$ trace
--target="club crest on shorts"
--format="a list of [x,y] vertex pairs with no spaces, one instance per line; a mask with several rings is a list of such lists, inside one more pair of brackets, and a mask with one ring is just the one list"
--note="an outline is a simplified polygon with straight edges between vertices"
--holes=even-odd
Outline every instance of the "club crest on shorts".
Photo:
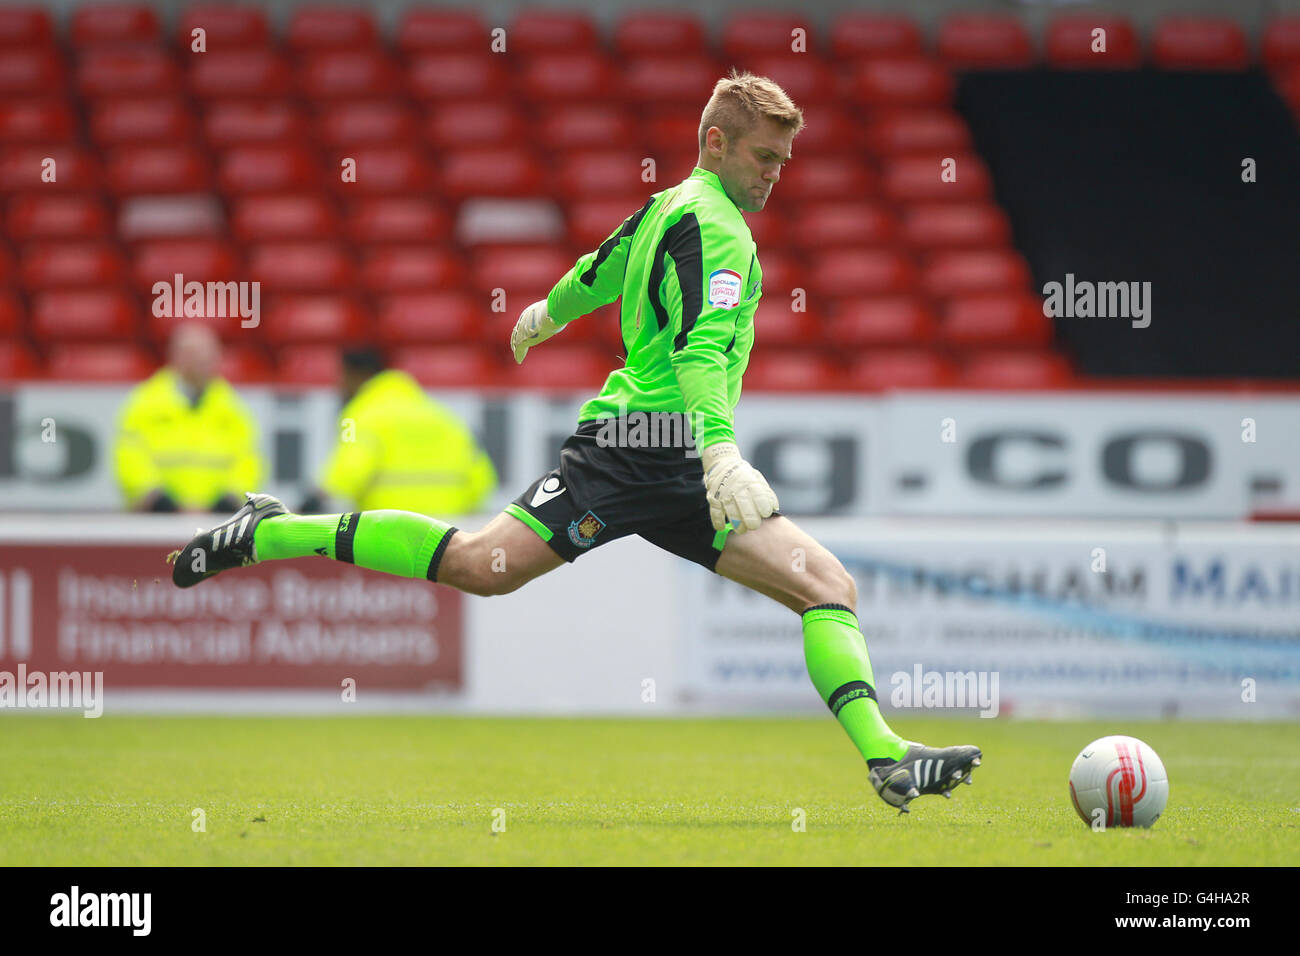
[[568,534],[571,541],[576,547],[589,548],[592,544],[594,539],[607,525],[592,513],[589,509],[582,517],[570,523],[568,527]]
[[719,269],[709,274],[708,281],[708,303],[710,307],[729,309],[738,305],[741,301],[742,277],[738,272],[728,269]]

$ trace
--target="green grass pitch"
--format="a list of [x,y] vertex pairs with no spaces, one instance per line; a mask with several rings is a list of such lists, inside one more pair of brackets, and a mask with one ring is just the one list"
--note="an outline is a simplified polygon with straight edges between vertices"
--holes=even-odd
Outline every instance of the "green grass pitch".
[[[870,792],[863,764],[832,718],[622,719],[474,718],[440,716],[356,717],[80,717],[9,714],[0,719],[0,865],[889,865],[1290,865],[1300,854],[1300,768],[1295,725],[1124,722],[1057,723],[992,720],[894,719],[896,731],[933,744],[977,743],[985,763],[951,800],[924,796],[902,818]],[[1159,752],[1172,779],[1168,808],[1153,830],[1092,832],[1075,817],[1066,788],[1067,769],[1084,743],[1111,732],[1140,736]],[[194,809],[204,810],[205,833],[194,831]],[[803,833],[793,827],[798,809],[807,815]]]

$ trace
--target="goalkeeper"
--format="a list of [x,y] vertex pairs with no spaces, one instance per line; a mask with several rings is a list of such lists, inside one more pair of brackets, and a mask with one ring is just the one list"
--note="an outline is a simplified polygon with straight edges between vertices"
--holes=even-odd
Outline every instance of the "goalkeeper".
[[[621,297],[621,331],[627,354],[624,366],[610,374],[600,395],[582,407],[576,432],[563,444],[558,463],[480,530],[472,533],[410,511],[382,510],[329,515],[291,515],[274,497],[254,494],[233,518],[193,539],[174,561],[173,580],[182,588],[244,563],[317,554],[395,575],[426,579],[477,595],[505,594],[609,541],[632,534],[778,601],[801,616],[806,664],[814,685],[867,763],[869,780],[883,800],[902,810],[918,795],[945,793],[969,777],[981,754],[972,746],[935,749],[901,739],[886,725],[877,703],[874,677],[855,614],[856,584],[834,556],[778,511],[778,500],[762,475],[745,460],[734,439],[733,416],[755,334],[753,323],[763,277],[744,212],[762,211],[804,121],[782,88],[765,77],[734,73],[718,82],[700,120],[698,165],[686,180],[653,196],[594,251],[581,257],[544,300],[525,308],[510,339],[516,362],[576,319]],[[692,440],[677,447],[609,438],[645,434],[610,422],[648,413],[662,426],[670,415]],[[509,555],[508,570],[496,570],[498,549]],[[798,548],[805,557],[801,571],[790,558]]]

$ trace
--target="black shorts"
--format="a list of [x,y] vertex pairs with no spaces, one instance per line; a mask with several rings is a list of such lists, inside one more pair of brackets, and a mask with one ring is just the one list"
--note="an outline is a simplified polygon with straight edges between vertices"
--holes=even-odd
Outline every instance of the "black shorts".
[[607,437],[613,434],[628,435],[601,421],[582,422],[561,448],[559,466],[538,479],[505,510],[531,527],[567,562],[603,544],[634,533],[669,552],[714,570],[731,527],[719,532],[713,528],[705,492],[701,462],[694,447],[627,447],[598,438],[603,428]]

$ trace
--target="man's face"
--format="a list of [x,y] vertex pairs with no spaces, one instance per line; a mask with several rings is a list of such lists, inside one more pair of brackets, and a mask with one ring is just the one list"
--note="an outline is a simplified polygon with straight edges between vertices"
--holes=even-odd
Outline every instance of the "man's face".
[[784,128],[771,119],[763,118],[749,132],[731,142],[720,129],[712,128],[707,132],[706,147],[712,152],[720,147],[718,175],[725,192],[743,212],[756,212],[762,210],[772,189],[780,178],[782,166],[790,157],[794,132]]

